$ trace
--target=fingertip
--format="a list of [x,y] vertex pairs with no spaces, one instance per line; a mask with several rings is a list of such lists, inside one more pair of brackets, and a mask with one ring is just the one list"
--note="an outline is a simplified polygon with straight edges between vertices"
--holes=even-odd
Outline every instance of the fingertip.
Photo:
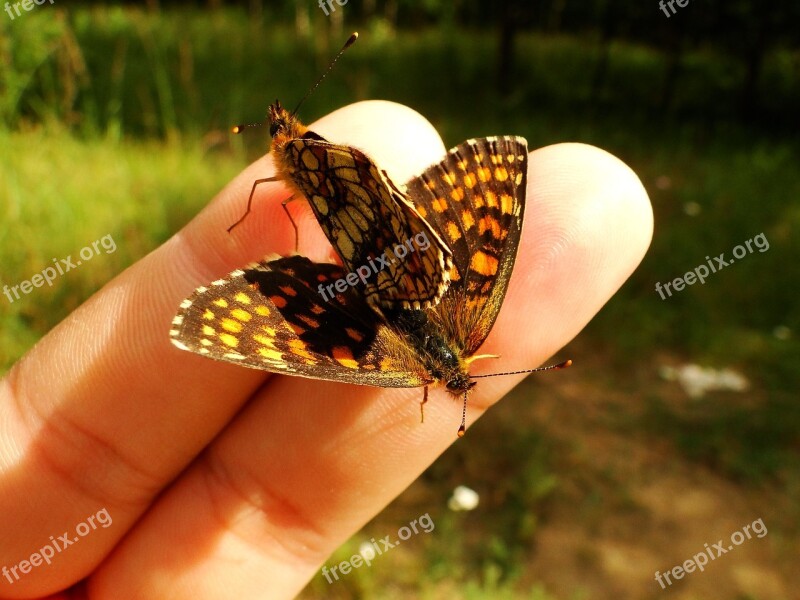
[[[546,147],[530,152],[526,209],[521,245],[508,293],[495,329],[500,344],[507,348],[513,338],[519,351],[510,369],[529,368],[543,361],[575,337],[630,276],[641,261],[649,245],[653,230],[653,214],[648,196],[638,177],[624,162],[604,150],[585,144],[565,143]],[[529,332],[520,338],[519,331]]]
[[619,264],[625,263],[631,272],[641,260],[649,245],[653,230],[653,214],[648,195],[636,173],[619,158],[598,147],[579,143],[563,143],[545,147],[532,152],[529,158],[528,213],[527,226],[536,228],[539,236],[549,230],[559,235],[561,243],[552,243],[546,260],[552,261],[559,258],[559,253],[575,247],[591,247]]

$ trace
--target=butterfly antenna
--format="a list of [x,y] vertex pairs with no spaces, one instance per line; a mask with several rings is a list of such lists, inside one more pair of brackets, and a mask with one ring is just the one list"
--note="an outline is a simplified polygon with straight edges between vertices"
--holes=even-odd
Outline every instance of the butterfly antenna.
[[[471,375],[470,379],[519,374],[563,369],[572,365],[572,359],[553,365],[531,369],[509,372],[498,373],[482,375]],[[467,392],[465,392],[462,413],[462,420],[457,434],[459,438],[464,437],[466,428]]]
[[231,132],[235,134],[239,134],[243,132],[246,128],[253,127],[259,127],[263,126],[263,123],[252,123],[248,124],[239,124],[231,127]]
[[466,422],[467,398],[467,392],[465,391],[464,395],[464,399],[462,413],[462,420],[459,428],[457,434],[458,438],[464,437],[466,428],[465,424]]
[[[304,102],[319,85],[331,70],[336,62],[346,49],[350,47],[358,38],[358,33],[354,32],[345,43],[341,50],[337,53],[323,73],[301,99],[291,114],[292,116],[296,115],[299,109]],[[252,123],[250,124],[239,124],[232,127],[231,132],[235,134],[241,134],[246,128],[253,127],[260,127],[264,125],[263,123]]]
[[524,370],[509,372],[498,373],[482,375],[471,375],[470,379],[518,374],[528,373],[561,369],[566,368],[572,365],[572,359],[560,363],[544,367],[541,367],[533,369]]
[[327,68],[297,104],[296,108],[292,111],[291,115],[295,117],[300,107],[308,97],[320,84],[331,70],[340,57],[358,38],[358,32],[353,32],[341,49],[333,58]]

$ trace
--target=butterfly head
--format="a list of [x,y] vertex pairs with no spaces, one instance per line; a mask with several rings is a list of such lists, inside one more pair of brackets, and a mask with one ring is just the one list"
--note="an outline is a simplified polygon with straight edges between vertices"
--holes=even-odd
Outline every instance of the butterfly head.
[[270,105],[268,111],[268,117],[270,124],[270,134],[273,139],[273,146],[282,146],[290,140],[300,138],[306,130],[294,113],[287,111],[277,99],[274,104]]
[[460,396],[473,388],[476,384],[476,382],[472,381],[468,373],[458,373],[450,378],[446,383],[446,387],[449,392],[456,396]]

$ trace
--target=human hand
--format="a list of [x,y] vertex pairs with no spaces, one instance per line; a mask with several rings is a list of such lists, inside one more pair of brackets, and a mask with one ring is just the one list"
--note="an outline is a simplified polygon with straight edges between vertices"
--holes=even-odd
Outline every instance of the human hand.
[[[177,350],[169,342],[170,323],[181,301],[196,288],[270,252],[291,253],[295,237],[279,203],[287,195],[279,183],[258,186],[251,216],[229,235],[225,229],[240,216],[253,180],[273,174],[272,162],[261,158],[242,172],[199,215],[169,241],[119,275],[41,340],[9,373],[0,386],[0,512],[2,524],[0,567],[17,567],[17,576],[0,574],[0,598],[42,597],[74,585],[61,598],[292,598],[307,584],[330,554],[420,475],[456,438],[461,406],[438,388],[431,391],[423,425],[418,418],[422,389],[382,389],[279,376],[217,362]],[[472,374],[534,368],[574,337],[631,274],[643,256],[652,235],[652,214],[647,196],[635,174],[613,156],[587,145],[559,144],[531,152],[524,229],[514,272],[500,315],[480,354],[501,354],[501,360],[476,362]],[[324,137],[363,148],[397,181],[405,181],[441,157],[446,149],[429,123],[408,108],[385,102],[363,102],[340,109],[310,127]],[[469,396],[468,425],[525,376],[482,378]],[[302,253],[313,260],[330,260],[330,247],[302,201],[295,203]],[[45,563],[22,571],[19,564],[65,532],[73,532],[92,515],[96,525]]]

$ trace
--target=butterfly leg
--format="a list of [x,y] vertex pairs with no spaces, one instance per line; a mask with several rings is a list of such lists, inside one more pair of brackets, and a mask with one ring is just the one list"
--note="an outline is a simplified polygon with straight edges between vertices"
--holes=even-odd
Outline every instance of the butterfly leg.
[[297,251],[299,246],[299,237],[298,228],[292,216],[287,207],[288,203],[297,198],[298,197],[293,195],[281,202],[283,209],[291,223],[294,229],[295,235],[295,251]]
[[251,209],[252,200],[257,186],[262,183],[278,181],[280,179],[277,177],[272,177],[268,178],[264,178],[255,180],[249,196],[245,213],[233,224],[226,230],[230,233],[232,229],[239,225],[247,216],[250,213]]
[[424,404],[427,403],[428,399],[428,385],[424,386],[424,392],[423,399],[420,403],[421,421],[421,423],[424,423]]

